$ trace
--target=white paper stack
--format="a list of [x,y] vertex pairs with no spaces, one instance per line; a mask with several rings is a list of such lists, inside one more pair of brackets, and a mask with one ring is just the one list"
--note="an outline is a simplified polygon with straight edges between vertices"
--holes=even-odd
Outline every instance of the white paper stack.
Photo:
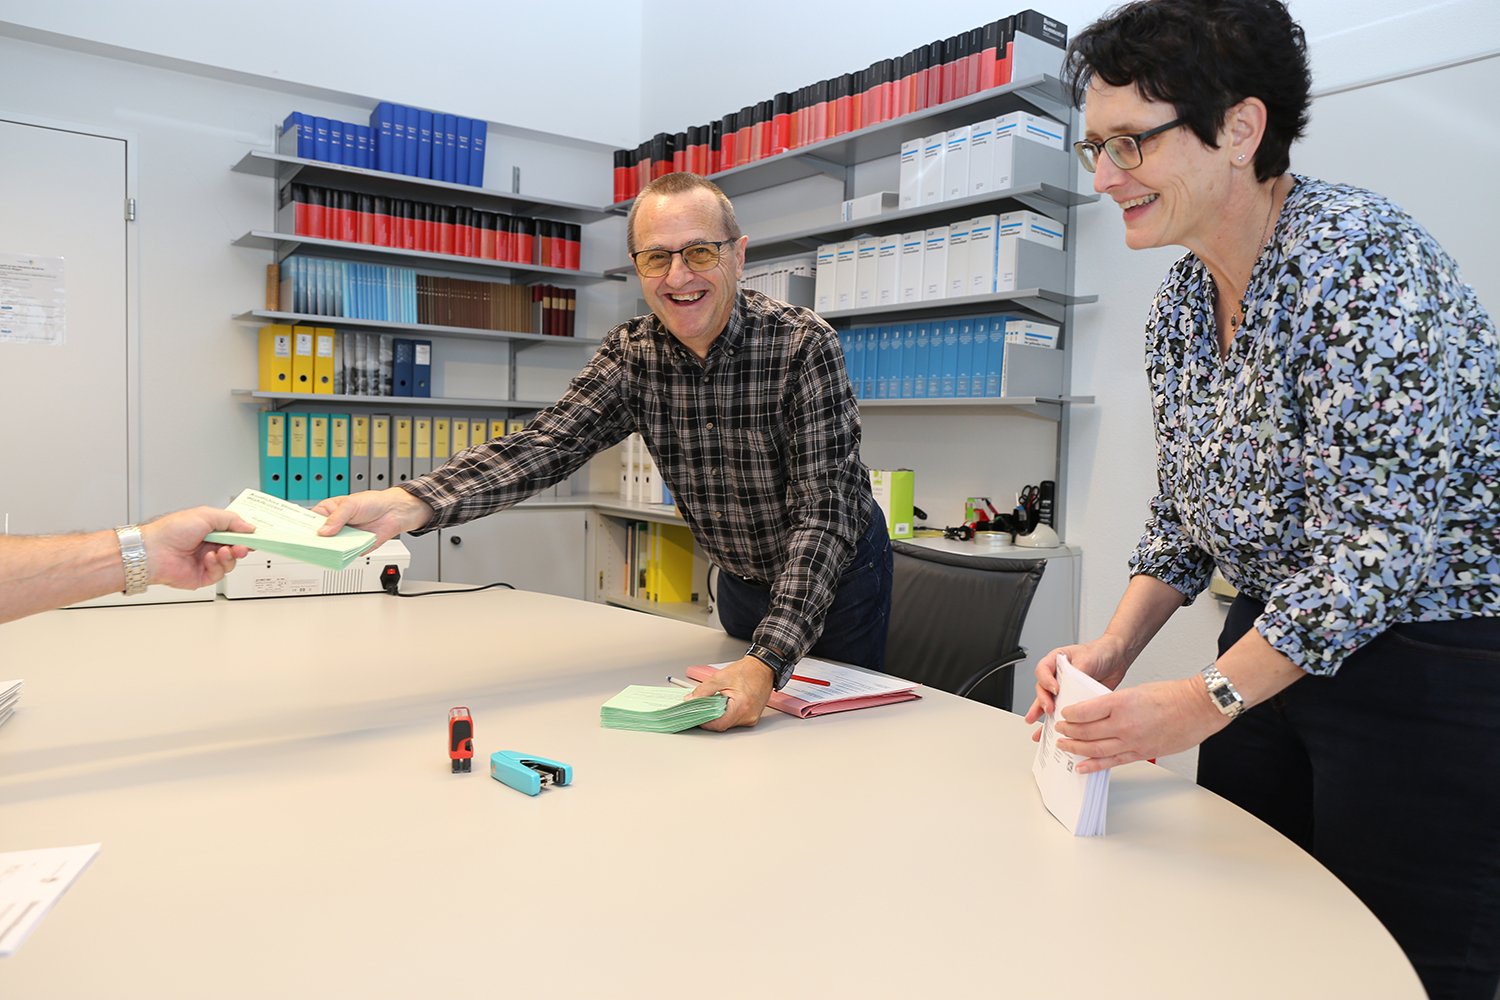
[[21,688],[24,682],[20,680],[12,680],[8,681],[0,681],[0,725],[4,724],[14,712]]
[[11,956],[42,919],[98,854],[100,844],[72,847],[0,852],[0,957]]
[[1063,751],[1057,745],[1058,735],[1055,728],[1055,716],[1071,705],[1109,693],[1109,689],[1071,665],[1065,656],[1059,655],[1056,667],[1060,690],[1055,702],[1055,713],[1043,715],[1043,729],[1033,767],[1033,773],[1044,803],[1051,813],[1076,836],[1099,836],[1105,833],[1110,771],[1106,770],[1085,774],[1076,772],[1076,766],[1087,758]]

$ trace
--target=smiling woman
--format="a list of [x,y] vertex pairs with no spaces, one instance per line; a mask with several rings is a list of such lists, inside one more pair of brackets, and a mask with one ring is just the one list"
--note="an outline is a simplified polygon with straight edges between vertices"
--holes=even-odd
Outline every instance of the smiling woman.
[[[1157,438],[1159,491],[1131,565],[1133,577],[1104,637],[1064,650],[1073,663],[1117,690],[1070,709],[1058,728],[1064,749],[1090,757],[1084,772],[1199,745],[1199,782],[1259,816],[1313,853],[1360,896],[1403,945],[1432,997],[1494,998],[1500,975],[1500,874],[1494,866],[1500,817],[1500,784],[1437,775],[1445,760],[1474,775],[1500,770],[1500,530],[1492,516],[1500,474],[1500,340],[1489,316],[1444,249],[1402,209],[1373,192],[1290,173],[1289,145],[1307,126],[1310,76],[1302,31],[1278,0],[1142,0],[1119,9],[1077,35],[1068,50],[1064,78],[1085,110],[1086,135],[1075,151],[1123,216],[1129,247],[1187,247],[1162,283],[1148,317],[1146,354]],[[1238,589],[1213,665],[1183,680],[1118,688],[1130,664],[1176,609],[1204,589],[1215,567]],[[1036,716],[1053,708],[1056,651],[1039,662]]]

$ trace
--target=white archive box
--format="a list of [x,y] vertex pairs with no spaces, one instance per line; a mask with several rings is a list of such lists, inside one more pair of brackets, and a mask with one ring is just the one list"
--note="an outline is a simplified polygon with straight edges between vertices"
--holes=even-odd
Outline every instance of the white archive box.
[[835,307],[835,266],[836,244],[824,244],[817,248],[815,258],[814,311],[820,313],[831,310]]
[[1064,352],[1044,347],[1036,347],[1008,341],[1004,342],[999,390],[1001,396],[1033,396],[1055,398],[1062,395]]
[[856,241],[855,289],[852,307],[857,309],[870,308],[877,305],[878,253],[880,241],[877,237],[862,237]]

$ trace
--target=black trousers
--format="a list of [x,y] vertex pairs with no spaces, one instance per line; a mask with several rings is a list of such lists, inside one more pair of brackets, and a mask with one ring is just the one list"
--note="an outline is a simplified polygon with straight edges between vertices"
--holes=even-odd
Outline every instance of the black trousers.
[[[849,563],[838,580],[836,594],[825,618],[823,631],[807,655],[883,670],[892,593],[893,557],[883,514],[877,505]],[[770,588],[764,584],[746,581],[726,571],[719,574],[718,609],[721,625],[730,636],[748,640],[769,610]]]
[[[1201,744],[1197,782],[1249,811],[1304,848],[1346,884],[1384,924],[1405,951],[1433,999],[1495,1000],[1500,982],[1500,618],[1395,625],[1345,660],[1335,677],[1306,676]],[[1233,603],[1219,642],[1221,654],[1251,627],[1264,606],[1243,594]]]

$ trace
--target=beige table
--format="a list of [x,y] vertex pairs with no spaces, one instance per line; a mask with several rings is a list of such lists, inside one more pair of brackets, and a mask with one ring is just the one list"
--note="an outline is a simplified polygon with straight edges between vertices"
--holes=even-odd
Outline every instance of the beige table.
[[[598,706],[628,683],[652,683],[688,663],[732,657],[743,647],[714,631],[599,605],[505,590],[404,600],[370,595],[61,611],[0,627],[0,675],[27,679],[18,714],[0,730],[0,851],[102,841],[101,855],[12,959],[0,960],[0,998],[651,997],[883,997],[1418,998],[1417,977],[1384,929],[1332,876],[1262,824],[1165,770],[1141,763],[1116,770],[1106,839],[1073,839],[1041,807],[1031,778],[1029,729],[1017,717],[933,691],[920,701],[806,722],[770,712],[756,730],[659,736],[600,729]],[[495,749],[514,749],[571,762],[577,781],[530,799],[492,780],[481,767]],[[449,773],[445,716],[459,703],[475,713],[476,772]]]

